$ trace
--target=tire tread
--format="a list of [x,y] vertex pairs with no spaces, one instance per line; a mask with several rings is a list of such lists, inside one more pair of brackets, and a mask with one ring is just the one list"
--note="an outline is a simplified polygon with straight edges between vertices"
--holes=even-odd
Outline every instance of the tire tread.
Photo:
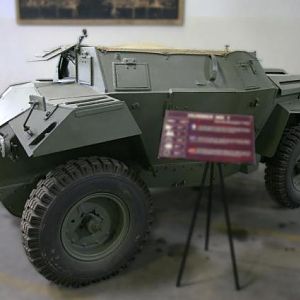
[[[152,221],[153,205],[149,190],[143,181],[123,163],[114,159],[94,156],[95,157],[87,157],[76,160],[72,160],[48,173],[45,178],[39,181],[36,188],[31,193],[26,203],[24,211],[22,216],[21,225],[23,244],[26,254],[29,260],[37,270],[41,274],[47,279],[59,285],[76,288],[88,285],[111,277],[126,269],[128,265],[139,251],[143,248],[143,245],[146,241],[149,234]],[[106,276],[99,278],[82,279],[69,276],[62,276],[57,270],[57,266],[54,268],[52,264],[43,256],[39,243],[40,227],[43,218],[51,204],[59,193],[71,183],[82,177],[92,175],[102,171],[116,173],[127,177],[140,187],[146,195],[148,211],[147,220],[147,229],[144,234],[136,243],[136,248],[131,258],[126,258],[118,270],[113,270]]]
[[265,184],[268,191],[272,198],[280,205],[287,208],[294,209],[300,207],[300,203],[294,202],[288,195],[286,181],[290,157],[293,152],[295,148],[300,142],[300,125],[286,128],[284,132],[277,151],[274,157],[267,160],[266,164],[265,175]]

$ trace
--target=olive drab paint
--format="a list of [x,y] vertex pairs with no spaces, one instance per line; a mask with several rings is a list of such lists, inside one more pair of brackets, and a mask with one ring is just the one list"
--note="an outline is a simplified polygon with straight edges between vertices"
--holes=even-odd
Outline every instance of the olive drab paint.
[[[291,76],[280,70],[264,70],[255,53],[240,51],[207,51],[168,49],[136,49],[81,46],[80,44],[60,47],[45,53],[36,59],[41,61],[60,56],[53,81],[38,81],[9,87],[2,95],[0,101],[0,169],[0,199],[8,210],[14,214],[20,215],[30,191],[41,177],[56,166],[71,159],[96,155],[110,157],[123,161],[137,172],[149,187],[193,186],[198,184],[203,170],[203,164],[199,162],[174,161],[166,159],[158,160],[158,154],[165,110],[179,110],[209,113],[250,115],[254,117],[257,161],[274,155],[285,127],[294,119],[299,119],[300,105],[300,76]],[[245,165],[226,165],[224,174],[229,175],[240,171],[249,172],[252,167]]]

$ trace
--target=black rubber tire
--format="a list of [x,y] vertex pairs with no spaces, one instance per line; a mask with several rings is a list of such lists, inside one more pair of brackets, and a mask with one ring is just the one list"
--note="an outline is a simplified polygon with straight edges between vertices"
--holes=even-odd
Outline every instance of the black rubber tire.
[[[152,204],[150,194],[145,184],[121,162],[107,158],[92,157],[71,161],[59,167],[47,174],[45,178],[39,182],[35,190],[33,190],[25,206],[21,224],[24,248],[31,263],[45,278],[59,285],[70,287],[80,287],[108,278],[126,268],[128,264],[141,249],[149,233],[152,220]],[[132,222],[125,240],[118,249],[107,258],[92,262],[80,261],[69,255],[64,248],[60,236],[60,229],[66,210],[79,201],[77,194],[83,188],[88,191],[91,184],[91,194],[96,188],[97,192],[102,190],[106,191],[113,188],[113,192],[120,197],[126,198],[127,204],[129,208]]]
[[294,209],[300,207],[300,192],[295,187],[292,180],[292,174],[295,163],[300,156],[300,124],[286,129],[284,132],[276,153],[273,158],[266,160],[265,179],[266,187],[273,199],[280,205],[287,208]]

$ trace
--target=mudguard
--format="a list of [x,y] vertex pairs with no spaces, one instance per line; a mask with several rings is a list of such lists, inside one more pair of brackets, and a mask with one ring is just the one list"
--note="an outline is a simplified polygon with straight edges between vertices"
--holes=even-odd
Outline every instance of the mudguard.
[[13,130],[29,157],[36,157],[77,148],[101,143],[133,136],[140,135],[141,131],[130,112],[125,102],[113,98],[106,95],[86,97],[77,98],[72,100],[68,99],[61,104],[56,104],[47,105],[47,111],[37,110],[33,110],[27,124],[30,130],[24,131],[24,124],[29,113],[29,111],[10,121],[9,124]]
[[292,115],[300,115],[300,106],[299,99],[289,100],[290,101],[282,102],[277,104],[265,125],[256,140],[256,152],[263,156],[268,157],[273,157],[276,151],[280,141],[283,133],[287,125],[289,120]]

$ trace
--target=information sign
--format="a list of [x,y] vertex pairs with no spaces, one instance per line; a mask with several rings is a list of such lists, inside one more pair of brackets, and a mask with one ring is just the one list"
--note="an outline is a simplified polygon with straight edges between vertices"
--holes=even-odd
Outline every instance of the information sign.
[[160,158],[184,159],[211,162],[229,163],[238,164],[255,164],[255,150],[254,127],[253,116],[244,115],[215,114],[178,111],[171,111],[166,111],[161,140],[159,155]]

